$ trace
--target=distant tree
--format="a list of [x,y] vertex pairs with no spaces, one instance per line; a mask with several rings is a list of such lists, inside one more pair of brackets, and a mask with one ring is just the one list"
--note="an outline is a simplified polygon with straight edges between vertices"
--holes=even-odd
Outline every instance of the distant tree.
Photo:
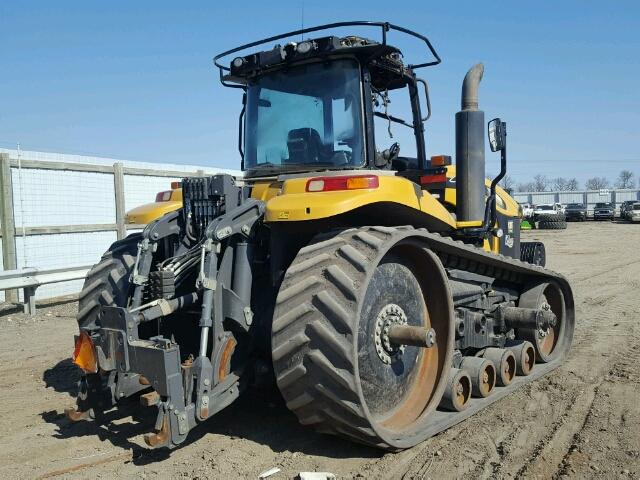
[[515,189],[519,192],[530,192],[534,191],[534,186],[532,182],[526,182],[522,183],[519,183]]
[[617,187],[623,189],[633,188],[635,183],[634,179],[634,175],[631,171],[627,170],[622,170],[619,175],[616,184]]
[[511,176],[507,175],[505,175],[505,176],[501,181],[500,183],[502,187],[506,190],[512,190],[515,186],[515,182]]
[[552,180],[552,186],[553,190],[563,191],[568,190],[567,185],[568,187],[568,180],[562,177],[557,177]]
[[549,185],[549,181],[547,177],[543,175],[539,174],[538,174],[534,177],[533,182],[533,191],[539,192],[543,192],[546,191]]
[[610,184],[609,180],[604,177],[594,177],[587,180],[585,186],[587,190],[597,190],[609,188]]
[[572,178],[567,181],[566,190],[571,191],[575,191],[579,189],[579,184],[576,178]]

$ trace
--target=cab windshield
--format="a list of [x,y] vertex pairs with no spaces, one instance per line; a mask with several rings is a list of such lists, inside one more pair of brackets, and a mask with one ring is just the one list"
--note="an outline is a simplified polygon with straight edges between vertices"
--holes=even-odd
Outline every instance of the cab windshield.
[[361,111],[360,74],[358,63],[352,60],[339,60],[330,62],[309,64],[267,74],[260,77],[248,86],[245,125],[245,170],[257,173],[272,171],[299,171],[330,168],[352,168],[364,165],[364,156]]

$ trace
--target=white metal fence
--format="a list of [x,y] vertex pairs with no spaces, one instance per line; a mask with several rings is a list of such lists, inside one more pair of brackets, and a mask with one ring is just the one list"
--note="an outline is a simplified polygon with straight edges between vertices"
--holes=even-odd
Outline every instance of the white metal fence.
[[596,191],[566,191],[544,192],[517,192],[513,193],[514,198],[520,203],[540,204],[559,203],[563,204],[578,203],[585,205],[589,216],[593,216],[593,210],[596,203],[605,202],[614,204],[616,211],[616,215],[619,215],[620,206],[625,201],[640,201],[640,189],[628,189],[608,190]]
[[[43,268],[64,267],[95,263],[113,241],[124,236],[132,227],[125,224],[124,213],[131,208],[153,201],[157,192],[170,189],[170,183],[186,176],[223,173],[240,176],[241,171],[199,166],[146,163],[73,155],[0,149],[0,230],[3,238],[0,246],[1,268],[7,270],[26,267]],[[82,280],[40,287],[36,293],[39,299],[75,293],[81,289]],[[15,292],[9,292],[8,300],[16,301]],[[5,299],[0,291],[0,301]]]

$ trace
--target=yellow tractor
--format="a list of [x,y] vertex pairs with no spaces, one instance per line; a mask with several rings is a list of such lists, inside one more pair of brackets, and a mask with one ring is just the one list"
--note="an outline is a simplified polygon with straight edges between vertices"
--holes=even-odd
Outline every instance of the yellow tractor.
[[[426,81],[417,76],[418,70],[441,62],[426,36],[386,22],[341,22],[286,33],[235,48],[215,57],[222,84],[243,94],[238,144],[244,178],[221,175],[182,179],[182,207],[148,224],[143,232],[115,243],[89,274],[80,297],[74,362],[83,369],[76,408],[66,411],[70,419],[101,419],[103,411],[118,407],[122,399],[137,395],[142,403],[159,409],[155,428],[144,437],[150,447],[174,447],[184,442],[191,430],[266,380],[273,379],[289,408],[305,426],[391,451],[408,448],[447,428],[557,367],[569,351],[574,328],[574,307],[571,287],[563,276],[545,269],[542,244],[519,242],[519,205],[497,184],[506,171],[506,124],[497,118],[486,124],[477,100],[483,65],[473,66],[463,81],[461,109],[455,118],[455,168],[450,155],[427,156],[423,125],[431,114]],[[404,35],[424,45],[431,58],[407,65],[400,50],[389,43],[389,35]],[[375,121],[408,129],[412,143],[404,154],[398,143],[384,144]],[[485,181],[485,134],[492,150],[501,152],[501,172],[495,179]],[[378,39],[317,33],[347,27],[372,29]],[[410,106],[407,119],[388,111],[391,95],[403,94]]]
[[182,190],[180,182],[171,182],[171,189],[157,193],[154,202],[147,203],[134,208],[126,212],[125,220],[126,224],[145,225],[169,213],[182,208],[183,203]]

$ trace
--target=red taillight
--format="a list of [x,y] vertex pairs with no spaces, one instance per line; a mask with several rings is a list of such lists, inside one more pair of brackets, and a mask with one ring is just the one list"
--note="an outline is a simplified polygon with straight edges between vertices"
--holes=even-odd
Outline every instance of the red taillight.
[[159,192],[156,196],[155,202],[165,202],[170,200],[171,199],[172,191],[171,190],[167,191]]
[[446,174],[442,173],[444,174],[427,175],[421,176],[420,179],[420,183],[421,185],[425,185],[439,183],[445,183],[446,181]]
[[366,189],[379,188],[379,180],[378,176],[372,175],[361,175],[359,176],[318,177],[312,178],[307,181],[306,188],[306,192],[319,192],[345,190]]

